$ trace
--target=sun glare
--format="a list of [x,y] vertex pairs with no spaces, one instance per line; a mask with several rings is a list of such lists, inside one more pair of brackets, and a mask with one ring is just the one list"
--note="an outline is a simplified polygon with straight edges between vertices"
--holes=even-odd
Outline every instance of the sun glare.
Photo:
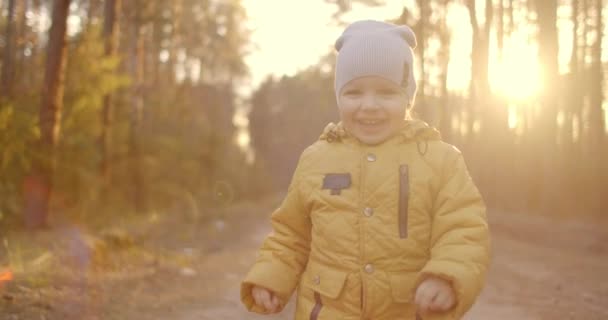
[[537,50],[535,46],[528,43],[523,36],[514,35],[511,39],[506,39],[501,60],[498,57],[496,52],[490,57],[489,76],[490,85],[493,91],[506,97],[512,100],[525,100],[537,94],[540,86],[540,74],[537,57]]
[[[488,76],[490,85],[493,92],[503,96],[512,101],[523,101],[534,97],[538,92],[541,86],[537,47],[529,42],[529,31],[524,28],[520,31],[516,32],[505,38],[501,58],[497,49],[497,42],[495,33],[491,37]],[[469,89],[471,74],[471,62],[472,32],[466,7],[454,4],[449,7],[447,21],[449,25],[454,27],[451,36],[450,61],[448,67],[448,90],[464,93]]]
[[334,39],[339,33],[339,28],[330,28],[332,9],[327,4],[321,1],[304,1],[290,0],[272,1],[244,0],[243,4],[248,12],[248,26],[252,31],[251,40],[253,45],[252,52],[246,59],[251,69],[252,79],[251,85],[256,86],[269,74],[281,75],[283,74],[292,75],[308,66],[316,63],[321,56],[329,52]]
[[516,107],[513,105],[509,105],[508,110],[508,125],[510,129],[516,129],[519,123],[519,115],[518,115]]
[[240,131],[237,135],[237,144],[242,148],[243,148],[249,145],[250,141],[250,136],[247,132]]
[[468,14],[465,7],[454,4],[450,4],[448,12],[447,21],[448,25],[453,26],[454,29],[451,35],[450,54],[450,60],[448,66],[448,73],[447,86],[449,90],[463,93],[468,90],[471,74],[471,61],[470,57],[471,43],[471,37],[472,31],[468,19]]

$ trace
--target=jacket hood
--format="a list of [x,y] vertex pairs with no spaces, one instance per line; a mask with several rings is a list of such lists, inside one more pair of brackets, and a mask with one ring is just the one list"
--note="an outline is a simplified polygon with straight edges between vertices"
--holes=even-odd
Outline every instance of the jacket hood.
[[[401,142],[422,141],[437,140],[441,140],[441,136],[438,130],[430,126],[425,121],[415,119],[413,120],[404,120],[400,130],[396,135],[397,138],[401,140]],[[349,133],[343,125],[341,121],[336,124],[334,123],[328,123],[318,140],[324,140],[331,142],[340,141],[350,139],[357,139]]]

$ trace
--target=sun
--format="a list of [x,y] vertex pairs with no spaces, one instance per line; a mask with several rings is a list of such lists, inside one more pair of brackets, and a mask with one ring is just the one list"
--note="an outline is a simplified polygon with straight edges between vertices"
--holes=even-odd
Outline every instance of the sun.
[[[488,80],[493,93],[504,97],[513,102],[522,102],[532,99],[538,94],[541,84],[537,45],[531,40],[529,28],[521,28],[504,37],[502,53],[498,51],[497,35],[493,32],[490,36],[490,51],[488,69]],[[466,94],[469,89],[471,78],[471,65],[475,61],[471,61],[472,35],[468,12],[465,6],[453,4],[449,9],[447,20],[448,25],[453,27],[450,44],[447,86],[450,91]]]
[[535,96],[539,91],[541,85],[540,76],[540,68],[538,62],[537,46],[530,44],[525,40],[519,37],[513,37],[505,41],[501,59],[497,53],[491,54],[489,68],[489,80],[492,91],[505,97],[510,100],[519,101],[527,100]]

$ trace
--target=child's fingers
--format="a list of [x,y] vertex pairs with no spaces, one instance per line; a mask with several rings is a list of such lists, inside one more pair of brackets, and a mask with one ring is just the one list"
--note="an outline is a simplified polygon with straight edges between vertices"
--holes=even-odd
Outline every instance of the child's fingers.
[[280,301],[278,297],[279,296],[273,295],[272,300],[272,302],[276,309],[277,308],[278,308],[280,304]]
[[255,304],[260,306],[262,305],[260,296],[259,295],[258,291],[252,291],[252,294]]
[[252,295],[256,304],[260,306],[262,306],[266,307],[267,302],[270,298],[270,293],[266,290],[262,288],[257,287],[252,290]]
[[273,295],[270,291],[266,290],[263,290],[263,293],[261,298],[263,306],[265,307],[266,311],[273,312],[274,312],[275,308],[272,301]]
[[430,305],[430,309],[434,311],[445,311],[449,309],[452,306],[453,300],[450,294],[444,292],[440,292],[431,303]]
[[420,285],[420,286],[416,292],[415,302],[418,306],[420,311],[424,312],[428,311],[433,300],[436,294],[436,292],[430,287],[424,283]]
[[271,300],[267,299],[268,300],[264,300],[263,303],[265,310],[269,312],[272,312],[274,308],[272,304]]
[[280,306],[280,299],[271,291],[267,289],[260,287],[254,287],[252,290],[252,295],[255,302],[259,306],[264,308],[268,312],[272,313],[276,313]]
[[275,309],[270,298],[264,300],[264,306],[266,310],[270,312],[274,312],[274,308]]
[[269,299],[269,303],[270,307],[267,307],[267,311],[274,313],[278,312],[279,306],[279,300],[277,296],[276,295],[272,295],[271,299]]

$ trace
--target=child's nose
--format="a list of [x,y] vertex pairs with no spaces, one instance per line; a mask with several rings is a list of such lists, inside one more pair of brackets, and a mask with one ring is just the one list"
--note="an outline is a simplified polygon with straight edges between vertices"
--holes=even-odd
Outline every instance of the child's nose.
[[361,105],[361,109],[376,109],[380,106],[378,106],[378,102],[375,95],[371,94],[367,94],[362,97]]

